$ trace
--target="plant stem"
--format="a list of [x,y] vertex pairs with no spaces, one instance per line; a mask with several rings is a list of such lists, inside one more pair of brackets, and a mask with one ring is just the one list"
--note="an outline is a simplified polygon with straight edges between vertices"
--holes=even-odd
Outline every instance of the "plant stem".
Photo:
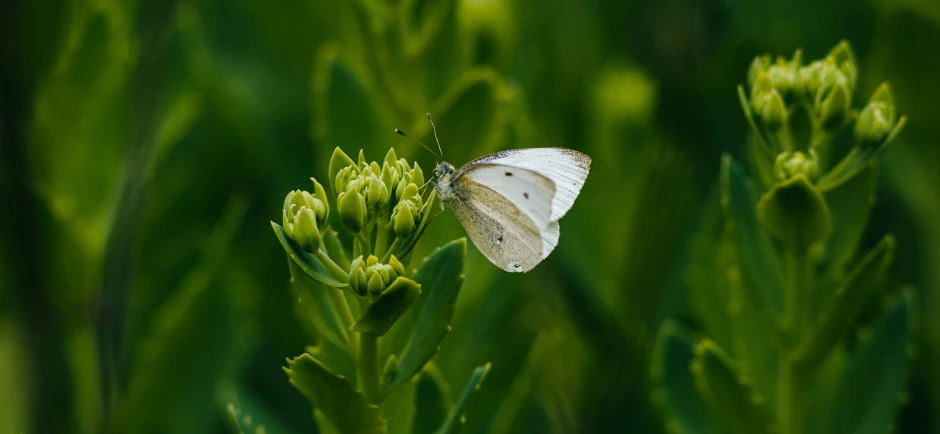
[[381,258],[385,255],[386,250],[388,243],[388,238],[391,231],[387,228],[388,220],[380,218],[377,227],[377,232],[375,250],[375,255]]
[[371,252],[369,240],[366,236],[364,232],[359,232],[361,233],[356,234],[356,239],[358,242],[360,250],[360,254],[365,257],[371,256]]
[[332,270],[332,271],[341,275],[348,275],[348,271],[344,269],[338,265],[322,250],[318,250],[313,254],[320,260]]
[[357,363],[357,372],[359,387],[369,402],[375,403],[379,394],[378,358],[377,337],[362,332],[359,337],[359,351]]
[[387,264],[390,260],[391,256],[397,251],[402,241],[400,237],[396,237],[392,244],[380,261]]
[[[801,342],[805,336],[809,318],[810,292],[812,285],[809,264],[806,252],[800,252],[788,251],[787,262],[789,279],[786,295],[784,318],[784,325],[796,342]],[[802,415],[803,411],[802,401],[805,394],[804,387],[806,383],[806,372],[799,370],[790,356],[789,348],[784,348],[781,352],[779,371],[778,403],[779,415],[781,421],[783,434],[796,434],[801,433]]]
[[356,357],[359,347],[359,333],[347,331],[355,322],[353,315],[345,295],[342,289],[327,286],[326,289],[331,299],[334,308],[338,313],[346,334],[349,347],[352,353],[353,358]]

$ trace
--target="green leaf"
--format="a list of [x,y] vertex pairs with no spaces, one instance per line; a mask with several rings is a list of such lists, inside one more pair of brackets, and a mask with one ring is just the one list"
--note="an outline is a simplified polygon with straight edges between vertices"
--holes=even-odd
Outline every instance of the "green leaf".
[[491,363],[476,368],[467,383],[458,401],[448,414],[447,418],[436,432],[436,434],[454,434],[461,428],[464,422],[464,418],[463,413],[468,402],[473,393],[479,389],[486,375],[491,367]]
[[707,405],[702,399],[695,387],[694,380],[690,367],[694,356],[692,338],[683,333],[674,322],[665,322],[662,327],[656,341],[652,363],[652,377],[657,386],[655,394],[656,399],[663,407],[668,417],[667,426],[672,433],[693,434],[718,433],[722,431],[714,423]]
[[420,372],[437,351],[441,341],[450,329],[449,325],[454,313],[454,307],[464,278],[462,274],[466,253],[466,238],[453,241],[437,249],[425,259],[413,279],[422,287],[422,293],[407,315],[400,319],[385,338],[392,346],[392,351],[397,353],[397,347],[406,340],[398,368],[385,390],[386,394]]
[[448,414],[449,400],[449,387],[440,374],[430,363],[417,378],[417,388],[414,401],[415,409],[413,428],[413,434],[432,434],[437,428],[441,426]]
[[314,346],[306,346],[305,351],[317,360],[332,372],[344,377],[352,384],[357,384],[357,369],[355,361],[349,351],[345,348],[341,348],[327,340],[323,340]]
[[362,315],[350,329],[355,332],[366,333],[378,337],[383,336],[417,299],[421,293],[421,287],[412,280],[404,277],[398,277],[375,301],[366,308]]
[[774,251],[771,241],[758,221],[756,211],[755,193],[742,167],[732,157],[725,155],[722,160],[722,204],[727,222],[730,226],[730,235],[735,246],[742,273],[744,277],[745,288],[757,308],[769,311],[773,314],[779,314],[783,289],[783,279],[779,259]]
[[712,409],[715,415],[733,428],[734,432],[744,434],[772,433],[774,423],[764,398],[755,393],[749,383],[741,377],[723,351],[712,340],[704,339],[696,346],[694,359],[691,365],[695,386]]
[[832,229],[832,223],[828,206],[820,193],[803,174],[797,174],[789,179],[776,184],[766,193],[762,196],[757,206],[757,214],[760,221],[768,230],[797,252],[805,252],[813,242],[822,240],[829,236]]
[[826,257],[831,266],[838,269],[846,265],[854,253],[865,228],[870,211],[874,203],[877,180],[875,166],[869,165],[868,167],[846,183],[825,192],[824,195],[832,216],[833,230],[827,242]]
[[291,276],[291,281],[298,297],[298,301],[314,326],[319,336],[329,341],[340,348],[348,351],[349,347],[347,334],[332,304],[331,298],[326,291],[341,291],[340,289],[328,287],[313,279],[301,270],[295,262],[288,259]]
[[314,279],[328,286],[338,288],[348,286],[348,275],[332,268],[323,263],[317,256],[306,252],[295,242],[287,236],[282,227],[274,222],[270,222],[278,239],[290,257],[293,263],[297,264],[301,270]]
[[232,403],[228,403],[226,407],[226,411],[232,428],[234,433],[239,434],[266,434],[268,432],[265,426],[255,421],[251,414],[245,414],[237,407]]
[[415,398],[419,376],[415,377],[391,393],[382,403],[382,415],[387,419],[390,434],[413,434],[413,424],[416,410],[415,403]]
[[907,347],[909,343],[910,298],[901,296],[893,303],[872,333],[863,335],[861,344],[850,358],[841,380],[841,385],[832,410],[827,432],[850,432],[860,434],[878,434],[888,432],[893,423],[895,414],[901,400],[908,361]]
[[355,162],[337,146],[334,150],[329,163],[328,174],[330,186],[334,196],[340,193],[336,191],[335,182],[336,177],[340,170],[350,166],[356,167],[356,172],[360,172]]
[[417,243],[418,240],[434,217],[433,209],[435,208],[435,203],[439,200],[436,189],[432,189],[425,206],[419,223],[409,236],[404,239],[394,255],[401,260],[406,259]]
[[378,406],[368,403],[365,397],[351,386],[345,377],[336,375],[311,356],[305,353],[293,359],[288,359],[288,367],[284,368],[291,382],[330,422],[337,432],[345,434],[383,434],[387,432],[386,421],[381,418]]
[[850,329],[858,313],[877,293],[882,287],[881,283],[885,273],[892,261],[896,243],[892,235],[887,235],[882,240],[848,275],[837,291],[834,298],[808,341],[797,349],[792,356],[795,362],[804,369],[810,369],[822,361]]
[[314,418],[316,422],[318,429],[319,433],[324,434],[340,434],[342,433],[333,426],[333,425],[323,412],[318,409],[314,409]]

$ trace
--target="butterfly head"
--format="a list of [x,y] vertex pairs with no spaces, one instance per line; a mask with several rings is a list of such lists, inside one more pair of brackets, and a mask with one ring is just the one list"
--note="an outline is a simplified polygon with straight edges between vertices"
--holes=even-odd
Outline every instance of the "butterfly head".
[[440,161],[442,162],[438,162],[434,170],[433,175],[438,178],[446,177],[454,173],[455,169],[452,165],[446,162]]

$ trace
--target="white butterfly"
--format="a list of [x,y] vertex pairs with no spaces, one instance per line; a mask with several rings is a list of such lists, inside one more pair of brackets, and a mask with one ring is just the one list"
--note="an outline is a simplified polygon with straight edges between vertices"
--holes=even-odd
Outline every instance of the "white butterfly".
[[591,158],[582,153],[567,148],[532,148],[497,152],[474,160],[457,169],[447,162],[439,162],[433,172],[438,181],[435,187],[444,204],[449,205],[477,248],[494,264],[508,272],[527,272],[548,256],[559,242],[559,220],[571,208],[581,189],[590,170]]

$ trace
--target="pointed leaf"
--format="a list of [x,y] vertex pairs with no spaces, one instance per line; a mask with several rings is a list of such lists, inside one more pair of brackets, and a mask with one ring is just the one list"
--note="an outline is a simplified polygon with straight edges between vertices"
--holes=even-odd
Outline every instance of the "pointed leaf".
[[350,329],[355,332],[366,333],[378,337],[383,336],[417,299],[421,293],[421,287],[412,280],[404,277],[398,277],[375,301],[366,308],[362,315]]
[[849,432],[861,434],[878,434],[888,432],[892,424],[901,399],[908,362],[907,346],[909,342],[910,302],[909,297],[900,297],[893,304],[871,334],[862,338],[863,343],[858,347],[848,363],[841,381],[841,386],[831,413],[829,432]]
[[656,342],[652,364],[652,375],[658,389],[655,393],[656,398],[663,407],[669,418],[667,425],[671,432],[685,434],[701,434],[722,432],[710,417],[710,410],[695,388],[693,375],[690,368],[694,355],[691,338],[682,333],[674,323],[668,322],[662,326]]
[[457,403],[449,413],[447,418],[436,432],[436,434],[452,434],[457,433],[464,423],[464,418],[463,413],[468,402],[473,393],[479,389],[486,375],[491,367],[491,363],[476,368],[467,383]]
[[737,256],[744,279],[744,287],[757,308],[776,314],[780,312],[781,298],[783,293],[781,268],[771,241],[757,220],[755,193],[742,167],[731,156],[725,155],[722,160],[722,203],[727,223],[730,225],[731,238],[736,248]]
[[417,387],[414,404],[415,408],[415,414],[412,434],[432,434],[437,428],[441,426],[448,414],[449,402],[448,404],[449,387],[436,369],[425,369],[417,379]]
[[408,340],[401,354],[399,366],[385,390],[386,394],[418,373],[437,351],[441,341],[450,329],[449,325],[454,313],[454,307],[464,277],[462,272],[466,255],[466,239],[462,238],[451,242],[437,249],[425,259],[413,279],[422,287],[422,293],[408,314],[399,320],[386,338],[392,345]]
[[301,270],[299,266],[292,260],[288,259],[291,276],[291,281],[301,306],[316,330],[319,336],[329,341],[334,345],[348,352],[348,340],[346,332],[332,304],[331,298],[326,291],[342,291],[336,288],[328,287],[315,280]]
[[822,240],[829,236],[832,229],[832,223],[828,206],[820,193],[803,174],[798,174],[785,181],[777,183],[766,193],[762,196],[757,206],[758,217],[763,226],[785,243],[798,252],[805,252],[813,242]]
[[717,416],[731,426],[735,432],[742,434],[772,433],[774,424],[765,400],[754,392],[750,384],[740,376],[723,351],[712,340],[704,339],[696,346],[692,369],[696,387]]
[[338,288],[348,286],[348,275],[333,269],[322,262],[318,257],[303,250],[298,244],[288,237],[281,226],[274,222],[270,222],[278,239],[290,257],[293,263],[297,264],[301,270],[314,279],[328,286]]
[[892,235],[887,235],[848,275],[838,290],[832,302],[824,314],[810,339],[795,351],[793,357],[797,364],[808,369],[817,365],[835,346],[851,327],[859,311],[877,294],[886,271],[892,261],[896,244]]
[[345,377],[336,375],[311,356],[305,353],[293,359],[288,359],[288,367],[284,368],[294,386],[326,417],[340,434],[385,434],[387,429],[385,420],[381,418],[378,406],[368,403],[365,397],[351,386]]

